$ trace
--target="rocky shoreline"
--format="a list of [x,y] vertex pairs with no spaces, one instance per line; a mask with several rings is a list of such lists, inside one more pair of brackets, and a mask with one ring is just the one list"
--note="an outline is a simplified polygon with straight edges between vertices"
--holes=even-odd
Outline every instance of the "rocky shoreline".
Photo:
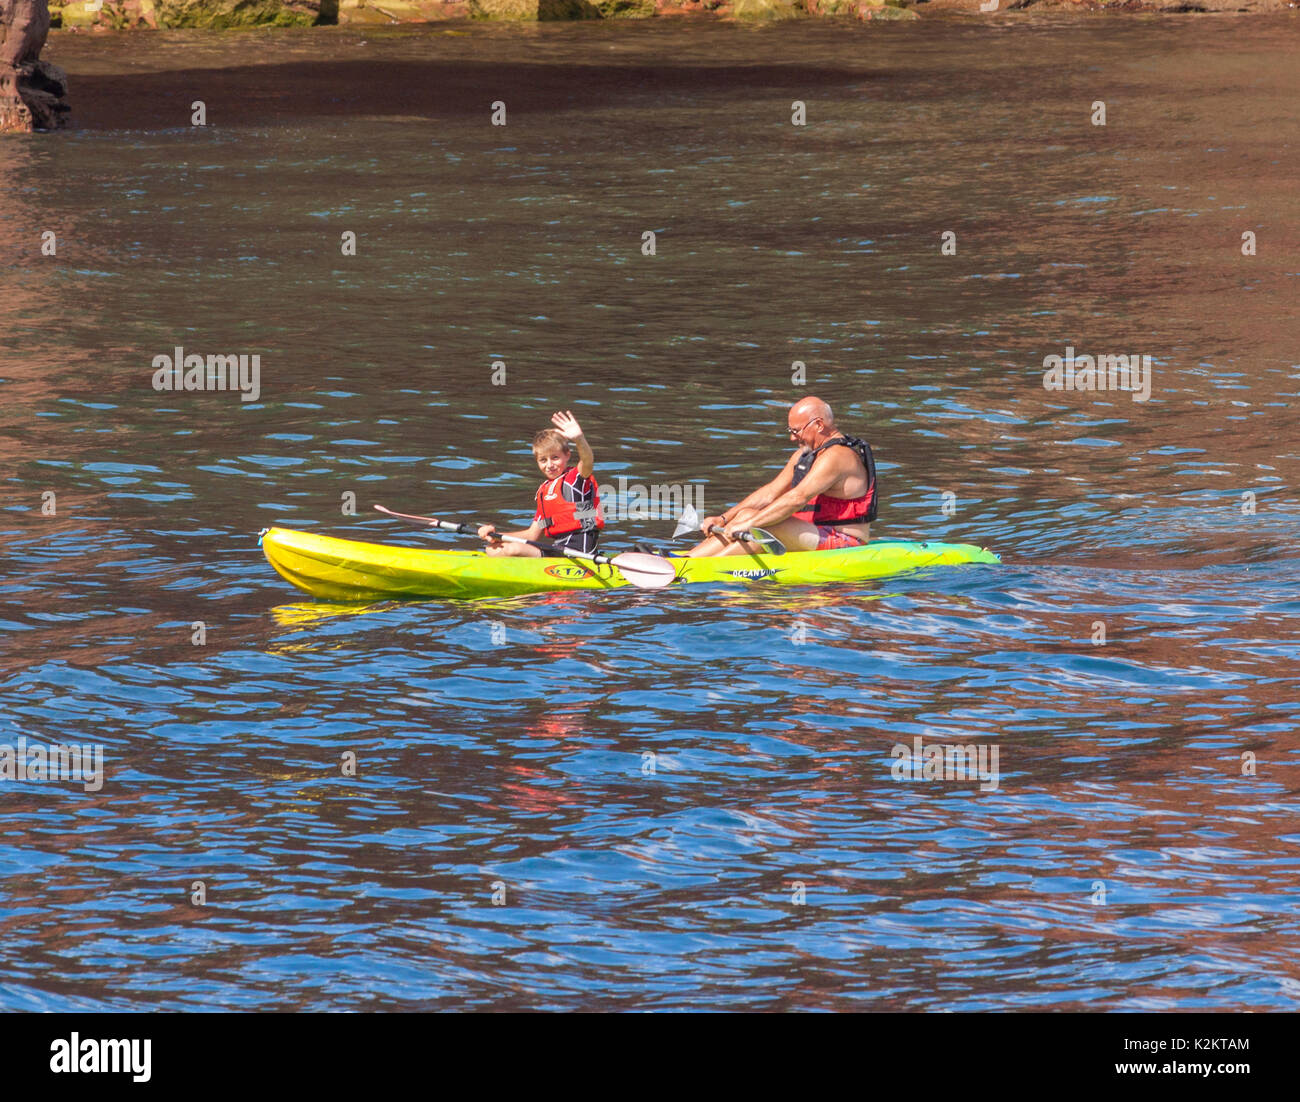
[[47,0],[0,0],[0,133],[55,129],[68,124],[67,78],[63,71],[40,56],[48,35],[108,34],[134,30],[225,30],[276,27],[353,26],[361,28],[391,25],[483,21],[526,23],[586,20],[700,20],[706,23],[762,23],[825,19],[860,22],[913,21],[934,17],[995,21],[1070,13],[1086,17],[1140,13],[1269,13],[1289,13],[1300,0],[76,0],[49,4]]
[[1199,13],[1242,13],[1279,12],[1297,8],[1297,0],[88,0],[49,4],[54,28],[103,30],[210,28],[217,29],[258,26],[379,25],[467,20],[551,21],[591,19],[638,19],[698,15],[725,20],[760,21],[808,18],[847,18],[861,20],[916,20],[931,12],[994,14],[1012,12]]

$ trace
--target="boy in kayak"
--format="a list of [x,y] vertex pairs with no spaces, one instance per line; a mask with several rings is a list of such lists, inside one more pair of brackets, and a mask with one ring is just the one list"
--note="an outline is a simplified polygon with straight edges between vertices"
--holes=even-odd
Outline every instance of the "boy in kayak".
[[[554,413],[551,420],[556,427],[539,432],[533,440],[533,453],[545,480],[537,491],[535,517],[529,528],[510,534],[527,540],[550,539],[556,548],[565,547],[587,554],[595,553],[600,531],[604,526],[596,481],[593,476],[594,455],[575,417],[568,411]],[[524,556],[561,555],[559,551],[547,552],[528,544],[506,543],[497,538],[495,525],[483,525],[478,530],[479,537],[487,541],[486,554],[493,556]],[[574,445],[579,453],[577,465],[571,464]]]
[[878,494],[874,460],[868,443],[843,434],[836,428],[830,405],[810,395],[794,405],[788,413],[788,435],[798,446],[779,475],[724,514],[706,519],[701,526],[707,538],[688,553],[693,557],[748,553],[750,546],[734,540],[732,533],[754,527],[766,528],[792,551],[806,551],[849,548],[864,545],[869,540],[869,523],[877,516]]

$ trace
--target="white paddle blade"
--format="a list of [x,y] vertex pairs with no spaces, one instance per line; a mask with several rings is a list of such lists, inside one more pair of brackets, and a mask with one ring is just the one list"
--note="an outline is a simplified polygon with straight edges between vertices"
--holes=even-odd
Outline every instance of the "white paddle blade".
[[698,530],[700,526],[700,519],[696,510],[692,504],[687,504],[684,508],[672,538],[676,539],[684,534]]
[[786,554],[786,549],[783,543],[769,532],[760,528],[752,528],[751,533],[764,547],[767,553],[778,556]]
[[672,563],[661,557],[644,553],[630,552],[616,555],[611,562],[632,585],[642,588],[662,588],[672,583],[676,577],[676,571]]

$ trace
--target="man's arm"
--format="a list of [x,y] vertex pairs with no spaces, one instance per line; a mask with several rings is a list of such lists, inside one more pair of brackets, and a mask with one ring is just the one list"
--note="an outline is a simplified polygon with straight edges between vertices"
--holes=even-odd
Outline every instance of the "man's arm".
[[796,487],[789,487],[766,506],[743,519],[743,524],[732,524],[729,528],[767,527],[787,519],[818,495],[837,483],[850,470],[854,456],[846,454],[850,449],[834,448],[824,452],[814,463],[810,471]]
[[[794,468],[802,452],[794,452],[781,472],[772,480],[749,495],[734,508],[725,512],[718,518],[725,526],[730,527],[741,513],[751,513],[766,508],[782,495],[791,491]],[[803,483],[796,492],[803,493]]]

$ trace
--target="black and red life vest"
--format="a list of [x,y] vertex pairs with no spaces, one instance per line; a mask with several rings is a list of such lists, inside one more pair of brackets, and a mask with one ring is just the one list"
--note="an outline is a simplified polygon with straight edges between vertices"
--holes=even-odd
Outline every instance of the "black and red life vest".
[[603,529],[605,525],[601,511],[597,483],[594,477],[583,478],[577,466],[569,468],[555,478],[542,483],[536,494],[536,519],[542,521],[545,534],[553,538],[583,530]]
[[879,494],[874,459],[869,445],[863,440],[845,434],[804,453],[797,462],[793,472],[792,486],[797,486],[810,471],[818,455],[828,447],[839,445],[849,447],[856,453],[863,464],[867,477],[867,488],[862,496],[852,499],[843,499],[820,494],[802,511],[792,514],[795,518],[817,524],[844,524],[875,521],[877,515]]

